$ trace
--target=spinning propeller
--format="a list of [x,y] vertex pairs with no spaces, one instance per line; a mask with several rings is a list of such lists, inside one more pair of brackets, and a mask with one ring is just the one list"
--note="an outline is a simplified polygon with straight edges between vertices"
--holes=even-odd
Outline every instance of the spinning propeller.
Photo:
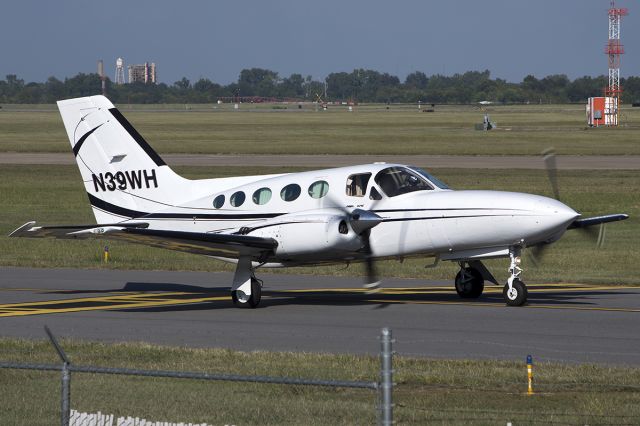
[[[602,248],[605,242],[606,230],[605,226],[607,222],[622,220],[629,218],[626,214],[619,214],[583,219],[576,219],[567,229],[578,229],[590,238],[595,241],[598,249]],[[554,198],[560,201],[560,195],[557,174],[557,164],[555,151],[552,147],[544,150],[542,153],[548,178],[552,188]],[[538,266],[544,255],[547,251],[549,244],[543,243],[529,248],[528,252],[534,264]],[[595,225],[599,225],[597,230]]]

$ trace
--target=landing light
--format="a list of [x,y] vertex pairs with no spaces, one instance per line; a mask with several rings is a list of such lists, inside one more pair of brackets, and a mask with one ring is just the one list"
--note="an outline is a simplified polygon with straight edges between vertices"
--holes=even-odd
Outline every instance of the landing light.
[[521,264],[521,258],[520,256],[516,256],[515,258],[515,262],[517,265]]

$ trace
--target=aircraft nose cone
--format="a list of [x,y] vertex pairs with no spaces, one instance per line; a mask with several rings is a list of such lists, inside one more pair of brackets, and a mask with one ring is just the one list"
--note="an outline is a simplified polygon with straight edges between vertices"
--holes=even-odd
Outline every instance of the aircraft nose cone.
[[545,219],[546,225],[550,227],[565,227],[567,226],[580,216],[574,209],[555,199],[543,197],[539,202],[537,210]]

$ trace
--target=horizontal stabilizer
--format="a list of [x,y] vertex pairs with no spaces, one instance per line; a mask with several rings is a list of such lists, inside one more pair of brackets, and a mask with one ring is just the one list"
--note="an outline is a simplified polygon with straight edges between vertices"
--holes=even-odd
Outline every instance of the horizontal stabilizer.
[[576,219],[567,229],[585,228],[605,223],[624,220],[628,219],[629,216],[626,214],[615,214],[611,215],[606,215],[588,218],[580,219]]
[[52,237],[50,238],[74,239],[86,235],[104,234],[114,230],[119,230],[127,228],[147,228],[149,223],[128,223],[108,224],[72,225],[40,226],[35,226],[36,222],[32,221],[26,223],[11,233],[9,237],[43,238]]

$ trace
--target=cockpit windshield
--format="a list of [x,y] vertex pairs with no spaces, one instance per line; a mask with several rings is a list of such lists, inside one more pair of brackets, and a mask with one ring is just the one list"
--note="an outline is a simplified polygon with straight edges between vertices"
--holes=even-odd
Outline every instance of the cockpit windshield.
[[424,177],[439,188],[442,189],[450,189],[447,184],[446,184],[437,178],[426,171],[420,168],[416,167],[410,167],[410,169],[418,173]]
[[375,177],[375,181],[382,190],[388,197],[392,197],[416,191],[429,190],[435,189],[429,183],[424,180],[420,174],[407,168],[401,167],[390,167],[380,171]]

